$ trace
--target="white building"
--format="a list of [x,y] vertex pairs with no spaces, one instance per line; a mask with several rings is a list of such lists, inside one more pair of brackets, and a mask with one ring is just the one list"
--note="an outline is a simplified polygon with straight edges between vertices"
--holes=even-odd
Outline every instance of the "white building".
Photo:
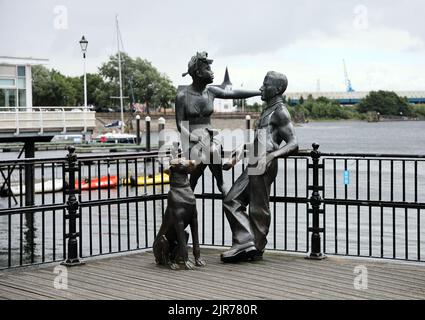
[[31,66],[34,65],[45,64],[49,61],[46,59],[22,58],[16,57],[0,56],[0,111],[6,111],[16,107],[25,107],[28,109],[32,109],[32,79]]
[[[236,111],[236,107],[233,103],[233,99],[214,99],[214,111],[217,112],[232,112]],[[229,77],[228,68],[226,67],[224,79],[222,84],[217,86],[225,90],[229,91],[232,90],[232,84]]]
[[29,141],[25,139],[31,137],[32,144],[36,141],[35,137],[40,141],[48,141],[55,135],[73,133],[81,133],[86,134],[91,133],[96,126],[95,112],[84,107],[62,106],[33,106],[32,91],[32,74],[31,69],[32,65],[48,64],[48,59],[21,58],[15,57],[0,56],[0,142]]

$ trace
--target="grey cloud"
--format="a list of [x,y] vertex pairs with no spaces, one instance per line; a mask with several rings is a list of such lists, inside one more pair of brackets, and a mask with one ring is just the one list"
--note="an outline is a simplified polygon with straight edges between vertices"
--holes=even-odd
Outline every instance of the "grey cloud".
[[[425,41],[425,33],[422,16],[425,6],[423,0],[411,0],[407,2],[379,1],[346,1],[330,0],[326,1],[300,0],[296,1],[268,0],[220,0],[210,1],[188,0],[184,1],[164,0],[153,1],[149,0],[136,1],[66,0],[59,1],[49,0],[30,1],[18,0],[10,1],[0,0],[0,39],[2,55],[38,56],[67,61],[74,66],[80,57],[78,41],[83,34],[87,36],[89,43],[89,54],[93,61],[100,62],[108,55],[115,52],[114,19],[115,13],[120,14],[120,24],[126,49],[130,54],[143,56],[161,66],[169,67],[177,63],[181,72],[191,55],[198,50],[213,51],[216,58],[244,54],[252,55],[271,52],[285,47],[315,32],[334,35],[339,31],[338,26],[353,26],[354,8],[358,5],[365,5],[368,10],[370,28],[382,26],[394,27],[407,31]],[[57,5],[65,5],[68,11],[68,30],[58,30],[54,28],[55,14],[53,10]]]

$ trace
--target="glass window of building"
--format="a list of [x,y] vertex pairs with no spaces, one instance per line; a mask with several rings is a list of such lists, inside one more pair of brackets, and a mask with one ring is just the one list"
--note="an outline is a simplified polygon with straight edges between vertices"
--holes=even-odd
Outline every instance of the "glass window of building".
[[0,107],[3,108],[2,111],[5,111],[4,107],[5,108],[16,107],[17,100],[16,99],[16,89],[0,89]]
[[5,93],[5,89],[0,89],[0,108],[4,107],[6,106]]
[[20,89],[25,89],[26,83],[26,79],[24,78],[18,78],[18,83],[17,88]]
[[12,108],[16,107],[17,100],[16,99],[16,90],[14,89],[2,89],[1,91],[4,96],[4,98],[0,97],[0,107]]
[[24,89],[19,89],[18,92],[18,98],[19,106],[21,107],[25,107],[26,105],[26,90]]
[[15,80],[13,79],[5,79],[0,78],[0,87],[14,87],[15,85]]
[[26,75],[25,66],[18,66],[17,69],[18,77],[25,77]]
[[10,108],[18,106],[26,106],[26,66],[6,65],[0,65],[0,88],[1,92],[0,101],[0,107],[6,108]]

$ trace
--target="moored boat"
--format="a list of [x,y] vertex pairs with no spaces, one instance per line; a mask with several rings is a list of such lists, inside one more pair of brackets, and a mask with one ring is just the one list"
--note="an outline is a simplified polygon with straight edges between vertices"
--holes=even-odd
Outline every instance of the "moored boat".
[[126,178],[122,179],[121,183],[124,185],[140,186],[149,185],[154,185],[169,184],[170,182],[169,176],[168,174],[164,172],[163,174],[159,173],[154,176],[155,175],[142,176],[138,176],[137,179],[133,176],[127,179]]
[[[81,190],[88,190],[99,189],[116,188],[118,184],[118,177],[116,176],[103,176],[99,179],[100,178],[94,178],[90,180],[89,179],[85,179],[81,181]],[[76,180],[75,184],[75,188],[76,190],[80,190],[80,181]]]
[[[37,193],[49,193],[54,191],[55,192],[63,190],[64,186],[63,180],[61,179],[57,179],[53,180],[47,180],[43,182],[38,182],[34,184],[34,192]],[[24,183],[21,187],[19,184],[12,184],[10,188],[11,189],[5,189],[1,194],[1,196],[7,196],[11,194],[16,195],[22,195],[26,193],[26,188]]]

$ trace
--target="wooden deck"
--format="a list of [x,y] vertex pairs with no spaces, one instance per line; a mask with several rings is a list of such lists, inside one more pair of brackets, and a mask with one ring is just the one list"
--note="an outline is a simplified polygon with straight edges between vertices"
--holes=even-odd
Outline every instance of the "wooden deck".
[[[56,276],[53,265],[12,270],[0,271],[0,299],[195,299],[222,300],[267,299],[425,299],[425,265],[380,261],[364,259],[355,259],[331,257],[322,261],[305,260],[303,256],[276,252],[267,252],[263,261],[234,264],[221,264],[219,257],[221,250],[201,248],[203,256],[207,262],[207,266],[193,271],[189,270],[173,271],[155,265],[152,252],[144,252],[99,259],[87,260],[85,265],[68,269],[68,290],[59,290],[54,288],[54,280]],[[368,290],[355,290],[354,285],[355,274],[354,268],[360,265],[366,266],[368,273]]]

